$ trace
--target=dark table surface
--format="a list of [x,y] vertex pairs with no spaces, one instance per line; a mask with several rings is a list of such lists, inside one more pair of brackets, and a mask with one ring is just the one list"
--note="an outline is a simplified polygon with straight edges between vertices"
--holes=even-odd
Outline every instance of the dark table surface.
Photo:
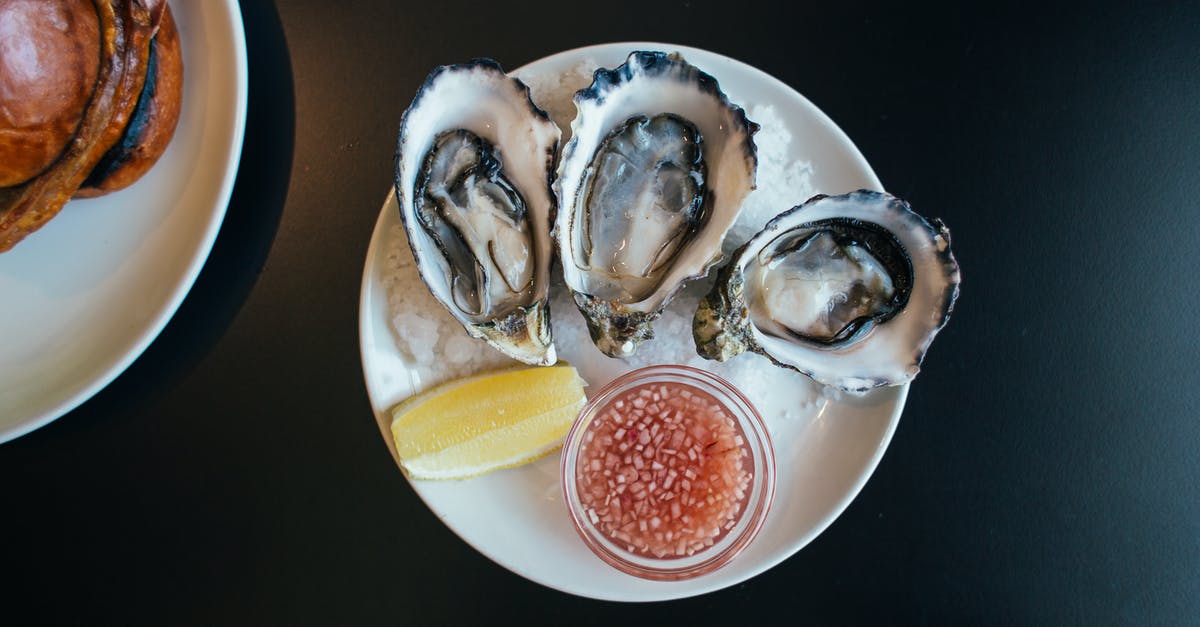
[[[248,0],[242,3],[250,61],[250,111],[241,169],[226,221],[201,277],[169,326],[137,362],[95,398],[41,430],[0,446],[0,526],[4,541],[0,617],[18,613],[33,622],[192,624],[487,624],[500,621],[606,623],[650,618],[684,624],[735,620],[829,624],[1185,624],[1200,621],[1200,357],[1196,318],[1200,297],[1200,10],[1196,3],[1005,7],[997,4],[689,2],[522,3]],[[357,304],[365,251],[391,174],[397,120],[428,71],[439,64],[490,55],[509,68],[580,45],[625,40],[669,41],[719,52],[758,67],[809,97],[853,139],[890,190],[950,224],[965,283],[953,319],[932,347],[889,449],[862,493],[824,534],[778,567],[733,588],[679,602],[633,606],[576,598],[524,580],[473,551],[427,510],[394,465],[375,425],[363,382],[357,340]]]

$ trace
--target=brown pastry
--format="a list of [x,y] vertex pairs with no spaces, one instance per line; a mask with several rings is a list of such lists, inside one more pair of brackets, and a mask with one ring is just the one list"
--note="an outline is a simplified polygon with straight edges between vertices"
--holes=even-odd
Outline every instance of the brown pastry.
[[91,0],[0,0],[0,187],[10,187],[27,181],[43,171],[58,158],[74,135],[95,87],[99,64],[100,37],[97,14]]
[[[0,252],[7,250],[47,222],[86,184],[84,195],[97,195],[124,187],[144,173],[163,152],[177,122],[182,95],[182,66],[177,29],[162,0],[0,0],[0,84],[9,89],[7,111],[0,116],[0,150],[7,177],[0,186]],[[162,24],[162,44],[150,50]],[[89,65],[86,52],[90,48],[94,58]],[[79,90],[88,91],[80,105]]]

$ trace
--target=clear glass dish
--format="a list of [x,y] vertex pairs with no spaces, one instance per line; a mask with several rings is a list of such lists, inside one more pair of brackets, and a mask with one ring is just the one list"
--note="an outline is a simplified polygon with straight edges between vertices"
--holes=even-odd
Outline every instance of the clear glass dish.
[[766,519],[775,491],[775,460],[772,444],[763,419],[741,392],[719,376],[689,366],[659,365],[632,371],[606,385],[582,409],[564,443],[561,472],[564,500],[575,528],[588,547],[603,561],[625,573],[652,580],[680,580],[701,576],[727,565],[753,541]]

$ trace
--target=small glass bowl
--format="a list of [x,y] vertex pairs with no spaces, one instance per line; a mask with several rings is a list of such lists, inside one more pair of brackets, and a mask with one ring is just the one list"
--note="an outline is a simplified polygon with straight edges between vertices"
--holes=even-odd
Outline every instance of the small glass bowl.
[[[679,365],[655,365],[632,371],[614,380],[595,394],[581,411],[565,440],[561,462],[561,475],[564,500],[575,528],[587,546],[602,560],[625,573],[651,580],[679,580],[697,577],[714,571],[729,563],[747,547],[762,528],[773,499],[776,479],[773,447],[763,419],[745,396],[731,384],[718,376],[700,369]],[[753,475],[747,490],[745,502],[732,527],[710,546],[684,557],[655,557],[629,551],[626,546],[607,537],[592,522],[579,495],[576,476],[578,461],[585,435],[592,424],[624,391],[649,383],[679,384],[707,393],[717,400],[734,419],[743,437],[745,448],[749,453],[747,465]]]

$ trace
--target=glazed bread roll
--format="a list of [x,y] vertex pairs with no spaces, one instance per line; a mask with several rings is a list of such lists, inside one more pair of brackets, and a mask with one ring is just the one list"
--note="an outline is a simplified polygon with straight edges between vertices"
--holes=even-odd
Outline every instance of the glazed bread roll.
[[91,0],[0,0],[0,187],[9,187],[23,183],[39,174],[57,159],[74,135],[94,90],[100,58],[100,36],[96,11]]
[[0,0],[0,253],[11,248],[54,217],[71,198],[96,196],[127,187],[147,172],[167,148],[179,118],[183,95],[183,63],[178,31],[165,0]]

